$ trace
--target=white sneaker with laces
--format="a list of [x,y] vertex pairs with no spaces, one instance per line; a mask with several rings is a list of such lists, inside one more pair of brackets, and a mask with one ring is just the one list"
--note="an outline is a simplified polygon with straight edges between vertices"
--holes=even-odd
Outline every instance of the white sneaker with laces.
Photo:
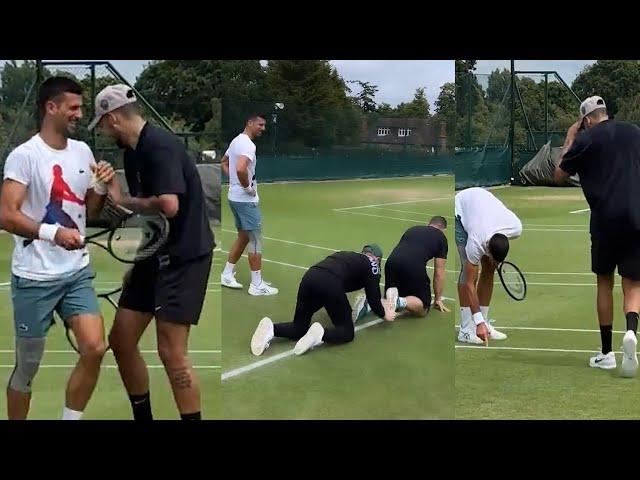
[[274,337],[274,325],[270,318],[264,317],[259,323],[251,339],[251,350],[254,355],[259,356],[269,347],[271,341]]
[[497,330],[489,323],[485,322],[490,333],[489,338],[492,340],[505,340],[507,337],[507,335]]
[[473,330],[460,328],[458,334],[458,341],[462,343],[468,343],[475,344],[484,345],[485,342],[477,336],[475,332],[475,327]]
[[265,296],[276,295],[280,291],[276,288],[271,286],[266,282],[263,281],[259,286],[255,286],[252,282],[250,285],[248,292],[250,295],[257,296]]
[[606,354],[600,352],[595,356],[590,358],[589,366],[593,368],[599,368],[607,370],[611,369],[615,369],[617,365],[615,355],[613,351]]
[[233,273],[229,275],[221,274],[221,285],[229,288],[236,289],[242,289],[243,285],[238,282],[237,281],[235,277],[235,273]]
[[308,331],[304,336],[299,339],[294,348],[294,352],[296,355],[300,355],[317,346],[322,343],[322,338],[324,334],[324,329],[320,323],[316,322],[311,325]]

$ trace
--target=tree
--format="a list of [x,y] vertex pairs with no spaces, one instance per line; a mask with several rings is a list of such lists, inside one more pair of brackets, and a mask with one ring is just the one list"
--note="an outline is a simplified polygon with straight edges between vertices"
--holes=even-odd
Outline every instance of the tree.
[[448,139],[448,143],[451,145],[458,145],[458,140],[456,136],[456,123],[457,119],[455,93],[455,83],[449,82],[442,85],[439,95],[435,102],[435,109],[436,113],[433,117],[434,123],[446,122],[446,131]]
[[616,118],[622,121],[625,121],[637,124],[640,124],[640,94],[636,94],[630,98],[625,99],[625,101],[621,104],[617,113]]
[[226,103],[230,104],[259,98],[264,92],[264,71],[259,61],[249,60],[234,61],[228,60],[164,60],[150,63],[143,71],[136,82],[136,87],[162,115],[168,117],[177,116],[185,120],[185,128],[194,131],[201,131],[207,122],[212,119],[211,98],[222,98]]
[[357,108],[347,96],[347,85],[327,60],[269,60],[266,70],[266,87],[269,97],[275,102],[285,103],[285,108],[278,115],[278,141],[310,147],[328,146],[341,143],[354,137],[360,126],[359,117],[355,114]]
[[634,97],[640,84],[640,62],[636,60],[599,60],[593,64],[586,66],[573,81],[572,88],[581,99],[598,94],[604,99],[610,113],[616,114],[626,100]]
[[400,103],[396,109],[396,116],[406,118],[417,118],[428,119],[430,116],[430,106],[426,97],[424,88],[422,87],[417,88],[412,101],[408,103]]
[[[360,91],[354,98],[355,102],[360,108],[364,112],[375,112],[377,109],[377,105],[375,101],[375,96],[379,89],[378,86],[370,84],[369,82],[364,82],[356,80],[354,81],[349,81],[346,83],[357,83],[360,87]],[[350,89],[347,90],[350,92]]]

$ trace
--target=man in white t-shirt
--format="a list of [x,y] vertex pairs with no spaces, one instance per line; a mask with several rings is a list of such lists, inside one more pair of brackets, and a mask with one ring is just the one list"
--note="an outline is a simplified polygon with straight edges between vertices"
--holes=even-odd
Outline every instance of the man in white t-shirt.
[[274,295],[278,293],[278,289],[271,286],[263,280],[261,273],[262,259],[262,218],[259,206],[258,186],[256,179],[256,147],[253,140],[258,137],[264,132],[266,123],[265,118],[258,114],[252,114],[248,116],[244,131],[234,138],[221,161],[221,166],[224,173],[229,176],[229,184],[228,199],[230,208],[235,220],[238,236],[229,251],[228,260],[221,276],[221,285],[229,288],[240,289],[244,287],[236,280],[234,268],[243,253],[248,247],[248,259],[251,272],[251,281],[248,293],[255,296]]
[[[488,339],[501,340],[508,338],[505,334],[496,330],[489,322],[488,312],[493,289],[495,268],[507,257],[509,249],[509,240],[517,238],[522,234],[522,225],[518,217],[490,192],[482,188],[473,187],[455,194],[456,243],[459,254],[461,270],[458,283],[461,317],[458,341],[477,344],[488,343]],[[480,269],[480,279],[476,283]]]
[[26,419],[29,411],[32,384],[45,350],[45,341],[55,311],[73,331],[81,353],[67,383],[65,405],[62,418],[66,420],[80,419],[96,385],[105,348],[103,323],[92,281],[95,276],[89,264],[89,256],[83,241],[87,216],[97,218],[102,210],[107,192],[118,187],[113,168],[106,162],[96,163],[89,147],[85,143],[69,139],[82,115],[82,88],[76,81],[63,77],[51,77],[41,85],[37,100],[40,124],[39,133],[13,150],[6,159],[0,202],[0,227],[13,234],[15,242],[11,265],[12,273],[11,285],[14,316],[16,362],[7,387],[7,407],[9,419]]

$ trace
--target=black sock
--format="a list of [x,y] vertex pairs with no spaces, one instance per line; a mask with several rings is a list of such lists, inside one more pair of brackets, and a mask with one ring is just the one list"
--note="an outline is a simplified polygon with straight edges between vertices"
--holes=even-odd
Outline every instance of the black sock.
[[201,420],[201,412],[199,411],[197,412],[185,414],[181,414],[181,420]]
[[600,329],[602,346],[602,353],[606,355],[607,354],[612,351],[612,325],[600,325]]
[[636,330],[637,332],[639,314],[635,312],[630,312],[626,314],[626,322],[627,330],[633,330],[635,334]]
[[150,401],[150,392],[140,395],[128,395],[131,403],[134,419],[135,420],[153,420]]

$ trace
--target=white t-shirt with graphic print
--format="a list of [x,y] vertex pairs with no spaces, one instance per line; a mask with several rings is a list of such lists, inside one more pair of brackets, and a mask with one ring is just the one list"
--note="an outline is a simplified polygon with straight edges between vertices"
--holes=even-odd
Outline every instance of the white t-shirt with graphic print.
[[[38,133],[30,139],[13,150],[7,158],[4,168],[4,178],[19,182],[27,187],[27,194],[21,208],[22,213],[39,223],[49,223],[78,229],[80,234],[84,236],[86,221],[86,208],[84,203],[91,181],[91,166],[96,163],[90,148],[85,142],[68,139],[66,149],[57,150],[46,144]],[[15,245],[12,257],[12,273],[16,276],[38,281],[49,281],[66,277],[77,272],[89,264],[89,255],[87,249],[69,251],[48,241],[35,240],[24,246],[25,237],[14,235]]]

